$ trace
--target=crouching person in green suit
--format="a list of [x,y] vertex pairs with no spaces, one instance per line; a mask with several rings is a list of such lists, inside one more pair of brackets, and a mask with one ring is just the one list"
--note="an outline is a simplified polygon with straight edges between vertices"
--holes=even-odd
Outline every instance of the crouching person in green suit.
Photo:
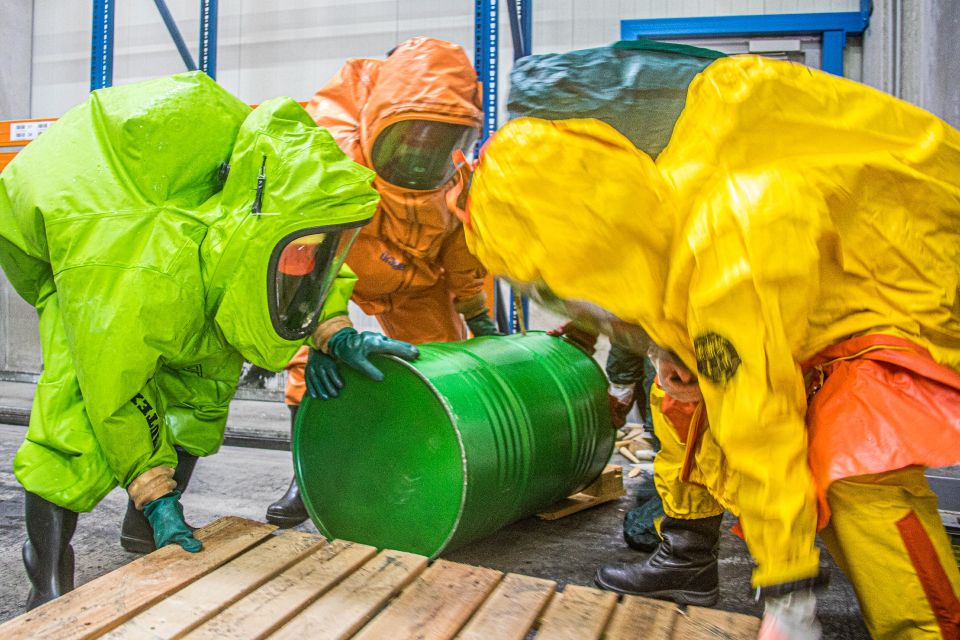
[[[29,429],[14,461],[15,475],[26,490],[24,563],[32,585],[28,610],[73,589],[73,553],[69,543],[80,512],[89,511],[117,484],[126,489],[132,502],[124,522],[124,545],[144,552],[173,542],[194,553],[203,547],[185,523],[179,498],[197,458],[216,452],[222,441],[228,410],[245,359],[265,369],[280,370],[321,325],[344,316],[355,278],[342,262],[358,229],[372,218],[378,203],[372,172],[346,158],[330,135],[295,102],[284,97],[269,101],[252,110],[203,74],[191,73],[95,92],[21,152],[0,176],[0,265],[19,294],[37,309],[44,368],[37,387]],[[390,341],[386,351],[412,359],[414,347]]]

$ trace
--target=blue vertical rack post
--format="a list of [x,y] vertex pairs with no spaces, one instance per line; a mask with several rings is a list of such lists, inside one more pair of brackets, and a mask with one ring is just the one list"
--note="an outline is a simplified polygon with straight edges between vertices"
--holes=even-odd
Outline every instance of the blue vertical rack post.
[[[497,128],[499,29],[498,0],[475,0],[475,67],[478,77],[483,85],[483,107],[484,119],[478,149]],[[514,53],[514,60],[530,54],[532,50],[532,0],[505,0],[509,13]],[[494,289],[494,301],[495,319],[501,330],[508,329],[512,333],[520,330],[519,321],[513,303],[511,290],[510,300],[502,300],[500,283],[495,280]],[[522,304],[524,317],[529,319],[529,301],[524,297]]]
[[[499,17],[497,0],[475,0],[474,66],[483,89],[482,98],[483,122],[480,137],[476,148],[478,153],[480,148],[497,128],[497,105],[499,37]],[[510,325],[506,310],[501,294],[499,281],[494,279],[494,298],[492,302],[494,311],[494,320],[501,331],[506,331]]]
[[872,5],[871,0],[861,0],[859,11],[794,14],[783,14],[628,20],[621,21],[621,40],[630,40],[642,37],[679,39],[692,37],[814,34],[821,36],[822,48],[822,70],[841,76],[843,75],[843,55],[848,34],[862,34],[868,26]]
[[216,80],[217,46],[218,18],[218,0],[201,0],[200,7],[200,27],[199,60],[199,68],[212,78]]
[[[532,54],[532,15],[531,0],[508,0],[511,32],[513,45],[513,57],[514,61]],[[511,333],[516,333],[522,329],[519,316],[516,311],[516,306],[513,302],[515,292],[511,289],[511,301],[509,305],[509,324]],[[529,299],[525,296],[521,296],[521,304],[524,322],[529,324]]]
[[483,86],[483,125],[479,143],[481,146],[497,128],[497,74],[498,70],[499,36],[498,23],[499,17],[497,0],[475,0],[475,39],[474,64],[479,79]]
[[93,0],[90,75],[90,91],[112,86],[113,66],[113,42],[115,7],[115,0]]

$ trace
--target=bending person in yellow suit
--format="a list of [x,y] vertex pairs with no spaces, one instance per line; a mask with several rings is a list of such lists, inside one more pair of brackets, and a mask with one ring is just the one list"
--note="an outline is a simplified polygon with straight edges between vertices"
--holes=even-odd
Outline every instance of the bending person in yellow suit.
[[[873,637],[957,637],[960,632],[960,574],[922,469],[960,462],[960,134],[927,112],[856,83],[793,64],[747,56],[717,60],[695,78],[670,142],[656,163],[608,125],[592,120],[547,121],[525,118],[508,123],[487,146],[473,180],[466,216],[467,242],[488,269],[564,300],[586,302],[644,330],[659,349],[699,376],[703,415],[692,420],[671,479],[659,485],[669,521],[683,523],[714,516],[726,508],[737,515],[756,566],[752,583],[765,602],[764,638],[818,637],[812,588],[818,577],[817,530],[855,587]],[[670,562],[601,569],[599,583],[625,593],[647,593],[651,574],[673,570]],[[671,534],[666,530],[662,560],[684,560],[670,548]]]

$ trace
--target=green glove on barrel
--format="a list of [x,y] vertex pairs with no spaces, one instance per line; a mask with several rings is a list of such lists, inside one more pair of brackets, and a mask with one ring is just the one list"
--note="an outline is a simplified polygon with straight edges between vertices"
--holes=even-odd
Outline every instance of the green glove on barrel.
[[184,520],[182,506],[179,501],[181,493],[178,489],[144,505],[143,512],[153,530],[154,541],[157,549],[172,543],[178,544],[185,550],[192,553],[199,552],[202,548],[202,543],[193,536],[193,532]]
[[474,337],[487,336],[496,336],[505,335],[498,331],[498,328],[489,315],[488,311],[485,309],[479,314],[465,321]]
[[339,393],[339,389],[343,388],[343,382],[337,370],[337,366],[334,359],[318,350],[311,348],[309,352],[305,372],[305,379],[307,390],[312,397],[326,400],[337,397]]
[[[383,373],[369,361],[368,356],[375,354],[392,355],[407,360],[413,360],[419,357],[419,352],[416,347],[405,342],[393,340],[379,333],[367,332],[359,333],[353,328],[344,328],[337,332],[328,342],[328,350],[335,360],[343,362],[372,380],[381,381],[384,377]],[[308,355],[308,368],[310,363]]]

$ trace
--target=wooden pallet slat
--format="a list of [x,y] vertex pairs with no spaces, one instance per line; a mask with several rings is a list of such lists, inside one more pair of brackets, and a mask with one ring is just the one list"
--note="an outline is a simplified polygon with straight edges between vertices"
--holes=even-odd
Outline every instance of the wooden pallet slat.
[[599,640],[617,603],[617,595],[612,592],[574,585],[567,585],[562,593],[554,597],[542,619],[539,630],[536,636],[537,640]]
[[457,636],[457,640],[523,640],[557,589],[554,581],[515,574],[508,574],[499,584],[464,628]]
[[400,551],[382,551],[277,631],[269,637],[273,639],[298,640],[309,638],[318,640],[347,638],[377,614],[392,597],[424,571],[428,563],[427,557]]
[[631,640],[637,637],[637,630],[642,629],[646,640],[671,640],[673,636],[673,631],[676,621],[678,608],[675,603],[636,596],[626,595],[616,608],[612,618],[604,634],[605,640]]
[[215,569],[271,535],[277,527],[236,517],[224,517],[194,532],[204,544],[204,550],[196,554],[187,553],[176,545],[170,545],[135,560],[121,568],[91,581],[64,595],[0,626],[0,638],[7,640],[50,638],[65,640],[92,638],[112,629],[162,599],[165,595],[186,585]]
[[245,554],[221,566],[121,625],[105,636],[110,640],[156,640],[179,637],[218,613],[237,600],[321,545],[326,545],[325,539],[320,536],[297,532],[286,532],[272,538]]
[[284,624],[296,614],[366,562],[376,554],[376,549],[370,546],[337,540],[320,548],[185,636],[189,640],[218,640],[223,638],[246,639],[257,639],[264,638]]
[[758,618],[743,614],[691,606],[683,613],[678,615],[673,635],[673,640],[753,640],[757,638],[761,622]]
[[623,483],[622,466],[609,464],[597,479],[582,491],[556,503],[547,510],[536,514],[542,520],[556,520],[595,506],[614,500],[626,495]]
[[407,639],[426,640],[447,640],[453,637],[493,590],[504,575],[500,571],[456,563],[441,559],[434,562],[432,566],[407,587],[395,601],[356,635],[357,640]]

